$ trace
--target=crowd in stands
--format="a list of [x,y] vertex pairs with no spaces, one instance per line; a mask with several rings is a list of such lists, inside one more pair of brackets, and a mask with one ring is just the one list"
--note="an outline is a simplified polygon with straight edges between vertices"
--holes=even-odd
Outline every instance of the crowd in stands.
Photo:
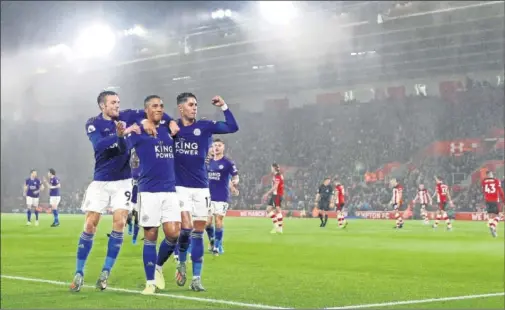
[[[402,100],[387,99],[362,103],[354,101],[336,105],[319,106],[311,105],[279,111],[272,111],[267,108],[261,113],[241,111],[236,116],[240,126],[238,133],[221,137],[226,141],[229,156],[236,162],[241,175],[240,195],[233,200],[232,209],[263,208],[262,196],[270,185],[268,175],[271,163],[276,162],[285,168],[287,208],[311,210],[317,187],[325,176],[337,177],[345,186],[348,193],[347,204],[350,208],[366,210],[382,210],[387,209],[391,191],[385,181],[366,183],[363,178],[365,172],[374,171],[390,161],[407,164],[397,170],[398,177],[405,186],[408,199],[414,198],[418,183],[423,183],[433,191],[434,185],[433,176],[441,175],[450,183],[459,183],[463,180],[454,180],[453,175],[460,175],[464,179],[477,168],[483,159],[503,159],[503,150],[498,150],[481,155],[470,153],[455,157],[418,157],[419,152],[435,141],[462,138],[484,137],[486,132],[493,127],[503,128],[503,87],[475,85],[459,93],[456,102],[447,102],[440,98],[428,96],[409,96]],[[61,209],[68,212],[78,212],[83,192],[91,179],[94,159],[81,122],[76,124],[74,119],[56,124],[41,123],[23,126],[8,120],[2,124],[2,148],[2,210],[24,209],[21,196],[23,180],[31,168],[38,167],[39,175],[47,173],[47,168],[54,167],[63,183]],[[457,210],[475,210],[479,207],[480,193],[478,186],[471,185],[458,193]]]

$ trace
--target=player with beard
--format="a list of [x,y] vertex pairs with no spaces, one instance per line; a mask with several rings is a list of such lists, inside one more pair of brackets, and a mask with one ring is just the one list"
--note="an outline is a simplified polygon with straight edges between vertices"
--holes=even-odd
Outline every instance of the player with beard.
[[435,222],[432,227],[435,229],[438,227],[439,222],[441,219],[445,221],[447,226],[448,231],[452,230],[452,224],[450,220],[446,211],[447,204],[451,205],[453,208],[453,204],[449,190],[449,188],[443,181],[442,177],[435,176],[436,185],[435,194],[433,194],[437,196],[437,200],[439,207],[436,213],[436,217]]
[[486,178],[481,182],[482,190],[485,202],[488,215],[488,225],[491,235],[496,238],[497,236],[497,227],[500,220],[499,214],[500,212],[499,207],[499,203],[505,201],[505,196],[499,180],[493,177],[493,173],[489,170],[486,174]]
[[345,204],[345,189],[338,179],[335,179],[335,203],[337,215],[338,227],[341,228],[346,228],[348,224],[343,211],[343,208]]
[[393,190],[393,194],[390,203],[392,206],[395,213],[394,212],[394,217],[396,221],[396,226],[395,224],[394,229],[402,229],[404,224],[402,215],[400,211],[401,208],[403,203],[403,186],[399,184],[397,180],[394,177],[390,182],[390,186],[391,186]]
[[412,202],[414,206],[417,203],[419,203],[421,207],[421,216],[425,225],[429,225],[429,220],[428,213],[426,209],[427,206],[432,204],[432,198],[430,195],[429,191],[425,188],[423,184],[419,184],[418,190],[416,196]]
[[328,177],[323,180],[323,183],[319,187],[315,199],[315,206],[319,212],[319,217],[321,222],[319,227],[325,227],[327,223],[328,219],[328,215],[327,213],[331,207],[333,199],[334,192],[333,187],[330,183],[331,183],[331,179]]
[[[85,129],[94,151],[95,163],[93,180],[86,190],[83,200],[81,209],[85,212],[85,222],[83,230],[80,236],[77,248],[76,267],[74,278],[70,286],[71,291],[78,292],[82,289],[84,282],[84,268],[93,245],[94,236],[102,214],[110,204],[112,208],[112,230],[107,245],[106,257],[99,277],[95,286],[102,291],[106,289],[110,273],[115,263],[123,243],[123,233],[127,216],[131,208],[130,200],[132,187],[131,172],[129,164],[130,156],[123,137],[130,132],[124,126],[144,121],[145,114],[144,110],[130,110],[120,111],[120,100],[118,94],[112,91],[102,91],[97,98],[97,103],[100,110],[100,114],[87,120]],[[177,133],[178,125],[168,115],[164,114],[163,119],[171,129],[172,134]],[[156,131],[153,123],[146,123],[143,128],[151,132]]]
[[267,207],[267,215],[271,218],[273,225],[272,234],[279,233],[283,234],[283,216],[282,212],[281,207],[284,191],[284,178],[281,172],[280,167],[277,163],[273,163],[271,167],[271,171],[273,175],[272,184],[271,189],[264,194],[263,198],[264,202],[270,196]]

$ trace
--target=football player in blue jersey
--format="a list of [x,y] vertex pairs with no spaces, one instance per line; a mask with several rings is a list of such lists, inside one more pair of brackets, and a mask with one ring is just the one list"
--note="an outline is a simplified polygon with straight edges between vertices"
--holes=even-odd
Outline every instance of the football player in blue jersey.
[[214,255],[225,253],[222,246],[223,232],[223,221],[229,206],[230,198],[230,193],[234,195],[238,195],[238,190],[236,187],[239,182],[238,170],[233,162],[224,155],[225,145],[224,141],[220,139],[214,139],[213,146],[213,153],[214,157],[210,161],[208,167],[209,188],[211,197],[211,208],[212,214],[208,220],[208,226],[212,226],[212,224],[215,220],[215,240],[213,250]]
[[128,230],[128,234],[132,235],[132,243],[135,244],[137,240],[139,231],[139,218],[137,202],[138,198],[138,180],[140,173],[139,163],[139,159],[134,149],[132,149],[130,153],[130,165],[132,172],[132,177],[133,183],[131,203],[132,203],[132,210],[128,216],[127,220]]
[[44,190],[44,186],[38,178],[36,170],[30,170],[30,177],[26,179],[23,189],[23,194],[26,198],[27,214],[27,225],[31,225],[31,218],[32,208],[34,209],[35,217],[35,225],[38,226],[39,224],[39,211],[38,209],[39,205],[39,201],[40,191]]
[[[217,96],[212,99],[212,104],[222,109],[226,121],[196,120],[198,102],[195,95],[191,93],[182,93],[176,97],[181,117],[178,121],[179,131],[175,138],[175,164],[176,188],[182,211],[182,227],[179,239],[179,261],[176,268],[176,281],[179,286],[183,286],[186,282],[186,271],[187,251],[190,241],[192,249],[191,256],[193,277],[190,288],[195,291],[204,291],[201,281],[204,249],[203,233],[205,229],[207,218],[210,213],[210,197],[207,170],[205,162],[210,147],[208,138],[215,134],[226,134],[238,131],[238,126],[233,115],[222,98]],[[156,276],[163,279],[162,266],[165,262],[163,253],[164,249],[160,245]]]
[[[131,110],[119,111],[120,103],[118,94],[112,91],[102,91],[96,99],[101,112],[98,116],[90,118],[86,123],[85,128],[88,137],[93,147],[95,159],[94,178],[86,190],[81,208],[85,213],[84,231],[80,235],[77,252],[77,258],[75,275],[70,287],[70,291],[79,292],[84,284],[84,267],[92,247],[94,235],[101,216],[110,202],[113,214],[113,223],[108,243],[106,256],[102,271],[96,283],[96,287],[102,290],[106,289],[109,276],[123,243],[123,233],[127,216],[131,208],[132,184],[129,162],[130,155],[127,149],[123,136],[128,133],[133,127],[124,128],[145,119],[145,112],[141,110]],[[163,122],[168,123],[173,135],[178,131],[178,125],[168,115],[164,114]],[[146,122],[143,127],[155,133],[153,122]]]
[[144,239],[143,256],[144,266],[147,282],[142,294],[150,295],[155,293],[157,287],[161,289],[165,288],[165,280],[157,282],[155,278],[155,267],[157,259],[157,251],[156,246],[158,235],[158,229],[161,223],[164,232],[165,238],[160,246],[168,251],[163,251],[163,255],[167,255],[166,260],[174,250],[180,233],[181,211],[179,200],[176,193],[176,182],[174,168],[174,142],[167,127],[159,125],[163,115],[164,106],[160,96],[153,95],[147,97],[144,102],[147,118],[158,126],[157,134],[154,138],[144,131],[138,135],[134,131],[126,137],[126,143],[128,148],[136,153],[139,159],[140,167],[140,172],[138,184],[139,190],[139,210],[140,224],[144,229]]
[[61,184],[59,179],[56,175],[55,169],[50,168],[48,174],[49,180],[44,179],[46,185],[49,190],[49,203],[51,207],[54,219],[51,227],[56,227],[60,225],[59,218],[58,210],[58,206],[61,200],[61,193],[60,195]]

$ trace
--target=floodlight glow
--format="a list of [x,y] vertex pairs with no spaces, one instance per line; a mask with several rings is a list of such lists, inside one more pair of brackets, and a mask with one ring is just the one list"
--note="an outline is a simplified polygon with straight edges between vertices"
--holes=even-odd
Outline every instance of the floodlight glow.
[[86,28],[81,31],[75,42],[75,51],[79,58],[102,57],[107,55],[111,52],[114,47],[116,42],[116,38],[114,33],[109,26],[105,25],[96,24]]
[[259,4],[260,12],[264,19],[268,22],[272,24],[287,24],[297,16],[297,10],[292,1],[260,1]]

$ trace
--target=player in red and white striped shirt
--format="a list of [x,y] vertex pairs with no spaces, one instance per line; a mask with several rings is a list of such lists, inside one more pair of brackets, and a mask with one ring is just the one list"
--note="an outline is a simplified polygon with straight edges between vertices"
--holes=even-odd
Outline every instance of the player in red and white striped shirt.
[[425,188],[423,184],[420,184],[418,190],[416,197],[413,199],[412,203],[414,204],[419,203],[421,206],[421,215],[423,219],[425,225],[429,225],[429,219],[428,214],[426,208],[427,205],[431,205],[432,203],[432,198],[429,193],[429,191]]
[[338,227],[340,228],[344,228],[346,227],[348,223],[345,217],[343,210],[343,208],[345,204],[345,191],[344,187],[337,179],[334,180],[335,188],[335,195],[334,193],[335,200],[335,204],[337,215]]
[[435,194],[433,194],[437,196],[437,201],[439,205],[439,209],[437,210],[435,224],[434,222],[433,228],[437,228],[439,223],[440,219],[446,220],[447,230],[452,230],[452,225],[451,221],[448,217],[446,209],[448,203],[452,208],[454,206],[452,200],[449,190],[449,187],[443,183],[443,179],[440,177],[435,177],[436,185]]
[[400,209],[402,205],[403,201],[403,186],[399,184],[397,180],[393,178],[392,180],[391,178],[390,184],[393,189],[393,194],[390,203],[393,207],[393,208],[395,212],[394,218],[395,216],[396,222],[395,229],[399,229],[403,228],[403,223],[404,225],[402,214],[400,213]]

